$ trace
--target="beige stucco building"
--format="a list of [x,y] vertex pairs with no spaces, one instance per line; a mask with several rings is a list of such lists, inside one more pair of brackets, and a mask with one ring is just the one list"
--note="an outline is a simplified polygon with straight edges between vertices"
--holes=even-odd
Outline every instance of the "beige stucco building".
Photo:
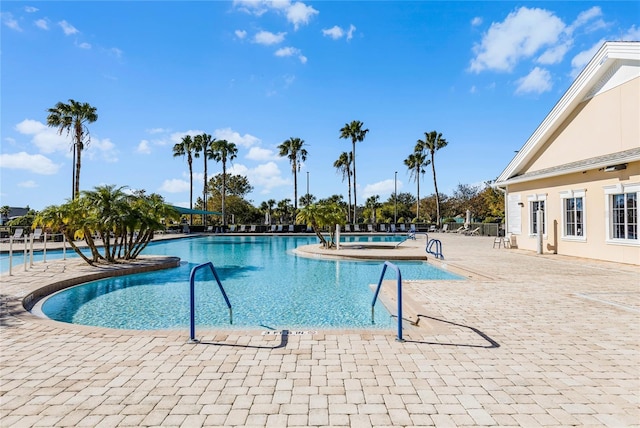
[[640,194],[640,42],[606,42],[600,49],[498,178],[494,185],[505,192],[506,205],[505,228],[513,243],[519,248],[545,253],[553,253],[640,265],[640,243],[638,231],[638,201]]

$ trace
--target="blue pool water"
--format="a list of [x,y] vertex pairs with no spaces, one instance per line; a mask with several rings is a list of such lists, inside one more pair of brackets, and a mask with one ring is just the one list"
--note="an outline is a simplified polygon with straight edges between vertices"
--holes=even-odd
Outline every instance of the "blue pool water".
[[[264,236],[210,236],[153,243],[145,250],[146,254],[179,256],[183,262],[179,268],[162,271],[105,279],[64,290],[48,298],[42,305],[42,311],[50,318],[66,322],[115,328],[134,329],[180,329],[189,327],[189,274],[194,266],[211,261],[214,265],[233,307],[233,325],[229,326],[229,313],[216,283],[209,270],[199,270],[196,276],[196,324],[203,327],[266,328],[391,328],[396,322],[381,304],[377,302],[375,324],[371,323],[371,304],[373,293],[368,285],[378,283],[382,268],[382,262],[324,260],[297,256],[291,252],[298,246],[317,242],[317,238],[305,236],[278,237]],[[397,262],[404,279],[460,279],[460,277],[421,262]],[[395,279],[394,271],[387,271],[386,279]]]

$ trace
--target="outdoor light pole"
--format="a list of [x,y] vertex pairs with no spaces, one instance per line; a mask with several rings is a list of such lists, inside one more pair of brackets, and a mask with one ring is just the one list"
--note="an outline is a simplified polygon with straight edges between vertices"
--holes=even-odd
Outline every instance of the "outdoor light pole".
[[397,171],[395,171],[394,180],[394,224],[397,223]]
[[307,200],[306,202],[308,206],[310,202],[309,199],[309,171],[306,172],[307,178]]

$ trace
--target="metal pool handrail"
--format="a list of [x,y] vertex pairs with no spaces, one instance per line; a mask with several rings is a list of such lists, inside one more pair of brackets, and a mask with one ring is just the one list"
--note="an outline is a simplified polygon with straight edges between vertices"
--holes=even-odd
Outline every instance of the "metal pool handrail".
[[216,271],[211,261],[196,266],[191,270],[190,277],[190,342],[197,343],[198,341],[195,337],[195,275],[198,270],[208,267],[210,267],[212,273],[224,298],[229,311],[230,324],[232,324],[232,308],[229,300]]
[[398,310],[397,308],[398,328],[397,341],[404,342],[402,335],[402,280],[401,273],[398,267],[394,264],[385,260],[382,271],[374,296],[371,309],[372,313],[372,323],[374,323],[374,308],[384,277],[387,267],[391,267],[392,269],[396,271],[397,281],[397,300]]

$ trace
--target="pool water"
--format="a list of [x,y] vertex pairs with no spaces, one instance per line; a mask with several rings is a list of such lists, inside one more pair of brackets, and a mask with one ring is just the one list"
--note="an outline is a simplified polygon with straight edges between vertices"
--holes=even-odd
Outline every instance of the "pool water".
[[[196,265],[212,261],[233,307],[233,326],[229,322],[229,312],[216,282],[208,269],[199,270],[196,275],[196,324],[200,327],[231,328],[391,328],[397,323],[380,302],[376,303],[374,324],[371,319],[371,303],[374,296],[369,284],[378,284],[383,262],[328,260],[296,256],[292,251],[297,246],[316,243],[318,238],[306,236],[277,237],[267,236],[210,236],[153,243],[143,252],[149,254],[179,256],[183,262],[179,268],[100,280],[64,290],[48,298],[42,305],[41,311],[51,319],[79,324],[128,329],[180,329],[189,327],[189,274]],[[397,262],[404,279],[460,279],[460,277],[422,262]],[[387,271],[386,279],[395,279],[394,271]]]

